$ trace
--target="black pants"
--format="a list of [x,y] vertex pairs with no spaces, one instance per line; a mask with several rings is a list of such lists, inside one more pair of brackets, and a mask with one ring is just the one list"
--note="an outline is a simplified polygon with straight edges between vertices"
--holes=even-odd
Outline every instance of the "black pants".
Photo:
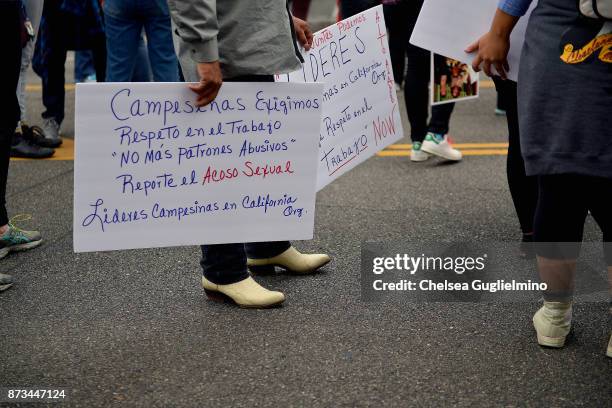
[[[63,122],[65,111],[65,64],[68,50],[74,47],[74,41],[66,36],[69,36],[63,32],[74,33],[69,29],[76,26],[78,17],[61,10],[61,1],[45,1],[43,8],[43,14],[48,25],[49,40],[47,74],[42,77],[42,95],[43,103],[46,109],[42,114],[42,118],[54,118],[59,125]],[[88,47],[92,52],[97,82],[103,82],[106,76],[106,41],[104,35],[96,35],[82,42],[87,43]]]
[[342,19],[347,18],[364,11],[379,4],[379,1],[375,0],[340,0],[340,12]]
[[537,243],[536,250],[539,256],[554,259],[575,259],[579,254],[585,220],[589,210],[603,232],[604,252],[607,265],[612,267],[612,179],[607,178],[570,174],[538,176],[539,196],[535,219],[535,239]]
[[[394,76],[398,83],[403,78],[405,83],[404,94],[407,113],[411,128],[411,138],[413,142],[422,142],[428,132],[440,134],[446,134],[449,130],[449,122],[454,107],[454,103],[443,104],[432,107],[431,118],[428,123],[429,105],[429,84],[431,76],[431,52],[410,44],[409,40],[422,6],[424,0],[412,0],[389,6],[385,6],[385,17],[388,29],[390,52]],[[404,77],[404,61],[407,56],[406,72]]]
[[[288,249],[292,245],[287,241],[280,241],[276,242],[237,243],[210,245],[201,245],[202,255],[201,265],[204,277],[211,282],[222,285],[235,283],[244,280],[249,276],[246,266],[246,256],[253,259],[270,258],[280,254]],[[269,76],[250,75],[223,80],[227,82],[274,82],[274,76]]]
[[10,156],[10,148],[14,131],[20,116],[20,109],[16,95],[18,79],[20,74],[21,57],[22,47],[21,40],[20,1],[1,0],[0,5],[0,36],[3,46],[3,60],[0,66],[0,97],[3,102],[3,111],[0,117],[0,226],[6,225],[8,221],[5,196]]
[[509,144],[507,160],[507,177],[510,191],[522,232],[526,234],[534,232],[534,219],[538,195],[538,189],[537,178],[534,176],[527,176],[521,150],[517,105],[517,83],[509,80],[505,81],[498,77],[493,77],[494,82],[498,93],[498,100],[502,100],[506,111],[509,139]]

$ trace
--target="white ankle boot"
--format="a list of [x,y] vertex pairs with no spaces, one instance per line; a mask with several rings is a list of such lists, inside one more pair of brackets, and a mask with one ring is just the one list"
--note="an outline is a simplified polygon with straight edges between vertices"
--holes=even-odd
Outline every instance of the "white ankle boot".
[[537,340],[539,344],[543,346],[559,348],[564,346],[566,337],[570,331],[572,315],[572,306],[571,302],[566,303],[556,302],[550,302],[544,301],[544,305],[537,311],[533,317],[533,324],[537,334]]
[[283,292],[271,291],[263,287],[250,277],[236,283],[225,285],[217,285],[202,277],[202,285],[209,299],[216,301],[223,302],[231,301],[241,307],[246,308],[267,308],[277,306],[284,302],[285,298]]
[[612,358],[612,336],[611,334],[607,349],[607,351],[606,355],[611,358]]
[[288,271],[300,274],[306,274],[314,272],[318,269],[330,262],[330,257],[325,254],[302,254],[293,247],[291,247],[276,257],[261,259],[248,259],[247,264],[250,270],[255,273],[270,273],[274,272],[274,267],[277,266],[287,269]]

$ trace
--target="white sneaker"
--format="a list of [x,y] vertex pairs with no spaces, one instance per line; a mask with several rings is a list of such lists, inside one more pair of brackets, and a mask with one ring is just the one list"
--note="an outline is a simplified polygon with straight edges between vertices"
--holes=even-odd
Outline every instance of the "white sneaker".
[[442,135],[436,135],[430,132],[427,135],[423,143],[421,149],[425,152],[437,156],[441,157],[447,160],[454,161],[460,161],[462,158],[462,153],[458,150],[453,148],[448,139],[448,135],[444,135],[442,139],[440,136]]
[[430,155],[422,150],[422,143],[420,142],[413,142],[412,147],[412,149],[410,155],[410,160],[414,162],[421,162],[425,161],[429,159]]
[[533,324],[537,334],[537,340],[540,345],[550,347],[560,348],[564,346],[566,337],[570,332],[572,316],[572,303],[552,302],[544,301],[543,306],[537,311],[533,317]]
[[49,139],[52,141],[61,143],[61,138],[59,132],[60,126],[54,118],[48,118],[44,119],[42,125],[43,131],[45,138]]

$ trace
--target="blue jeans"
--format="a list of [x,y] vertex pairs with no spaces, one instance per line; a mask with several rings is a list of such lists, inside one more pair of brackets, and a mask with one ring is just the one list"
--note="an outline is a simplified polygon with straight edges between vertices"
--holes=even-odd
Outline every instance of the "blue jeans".
[[[241,243],[237,243],[210,245],[204,245],[201,247],[202,251],[202,258],[201,263],[204,277],[211,282],[222,285],[235,283],[245,279],[249,276],[246,266],[246,260],[247,256],[252,259],[270,258],[278,255],[290,248],[291,245],[289,241],[276,241],[278,242]],[[274,77],[271,75],[247,75],[234,78],[225,78],[224,81],[229,82],[274,82]],[[188,80],[192,81],[197,80],[190,76]]]
[[110,82],[128,82],[132,80],[134,71],[138,69],[138,50],[143,28],[146,34],[149,59],[154,81],[159,82],[178,82],[178,64],[173,45],[169,10],[166,2],[162,0],[137,0],[133,1],[119,0],[106,0],[104,6],[106,29],[107,57],[107,73],[106,80]]
[[75,51],[75,83],[84,82],[87,78],[95,73],[95,69],[93,59],[93,53],[89,50]]
[[270,258],[280,254],[288,249],[292,245],[287,241],[281,241],[277,242],[271,242],[249,243],[245,244],[239,243],[211,245],[205,245],[201,246],[202,254],[201,264],[204,277],[213,283],[222,285],[235,283],[243,280],[249,277],[246,267],[246,257],[253,259]]

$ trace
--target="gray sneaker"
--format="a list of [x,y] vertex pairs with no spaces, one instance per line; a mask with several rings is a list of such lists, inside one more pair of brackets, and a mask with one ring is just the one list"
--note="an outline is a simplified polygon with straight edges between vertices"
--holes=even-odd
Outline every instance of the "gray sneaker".
[[40,232],[36,231],[29,231],[23,230],[15,226],[9,220],[9,228],[4,234],[0,236],[0,260],[6,256],[11,252],[24,251],[34,248],[42,244],[42,238]]
[[60,126],[54,118],[47,118],[43,120],[42,126],[45,138],[49,139],[52,142],[58,147],[62,142],[62,138],[61,140],[59,133]]
[[13,285],[13,279],[11,275],[0,273],[0,292],[1,292],[9,288]]

